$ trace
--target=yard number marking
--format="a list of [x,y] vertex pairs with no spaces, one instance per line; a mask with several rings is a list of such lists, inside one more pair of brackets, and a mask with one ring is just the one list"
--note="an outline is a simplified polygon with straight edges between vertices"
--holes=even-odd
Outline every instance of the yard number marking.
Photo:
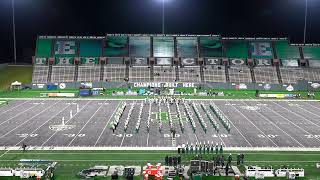
[[[70,138],[72,138],[76,136],[76,134],[63,134],[66,136]],[[77,137],[84,137],[87,135],[83,134],[78,134]]]
[[39,135],[37,134],[29,134],[25,133],[23,134],[16,134],[17,136],[21,138],[32,137],[36,137]]

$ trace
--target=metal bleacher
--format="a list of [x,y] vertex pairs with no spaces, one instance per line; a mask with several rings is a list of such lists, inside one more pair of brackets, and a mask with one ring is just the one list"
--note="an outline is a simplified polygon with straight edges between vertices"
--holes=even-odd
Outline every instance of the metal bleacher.
[[100,65],[80,65],[78,69],[78,79],[76,79],[80,82],[87,82],[100,81]]
[[284,84],[297,83],[298,80],[320,80],[320,69],[316,68],[309,68],[291,67],[280,67],[280,69],[282,80]]
[[235,83],[243,83],[252,82],[250,71],[250,69],[246,66],[229,66],[229,70],[228,68],[230,82]]
[[278,84],[279,82],[277,76],[277,74],[276,67],[270,66],[257,66],[255,67],[254,68],[254,72],[256,83],[263,83]]
[[150,80],[150,68],[147,66],[132,66],[129,71],[129,81],[134,82],[149,82]]
[[35,83],[47,83],[48,76],[49,66],[41,65],[34,65],[33,67],[33,71],[32,82]]
[[111,82],[122,82],[124,81],[126,77],[125,73],[126,69],[126,65],[110,64],[111,65],[106,65],[104,68],[104,81]]
[[176,80],[176,74],[175,67],[169,66],[154,66],[154,72],[153,76],[154,78],[154,82],[175,82]]
[[52,66],[51,82],[74,82],[75,68],[75,66],[73,65],[68,66],[54,65],[56,66]]
[[198,66],[194,67],[185,67],[179,68],[179,81],[182,82],[199,82],[201,81],[200,72],[200,67],[196,67]]
[[203,68],[204,74],[204,82],[226,82],[225,67],[226,66],[216,65],[214,66],[206,66]]

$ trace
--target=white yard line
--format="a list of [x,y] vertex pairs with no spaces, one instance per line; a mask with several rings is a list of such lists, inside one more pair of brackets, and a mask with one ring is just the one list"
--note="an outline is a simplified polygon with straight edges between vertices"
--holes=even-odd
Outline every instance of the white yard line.
[[[271,142],[277,147],[278,147],[278,146],[275,142],[270,139],[272,138],[270,138],[258,127],[247,117],[239,110],[235,107],[233,105],[232,107],[239,113],[249,122],[259,131],[261,132],[259,133],[261,133]],[[226,103],[229,103],[229,101],[226,101]],[[241,102],[243,102],[242,100]]]
[[98,143],[103,134],[107,127],[114,114],[117,110],[121,102],[122,101],[120,101],[115,109],[111,115],[105,126],[99,136],[95,142],[94,146],[96,146]]
[[252,145],[245,137],[241,132],[233,123],[224,113],[221,109],[220,111],[220,109],[217,105],[218,110],[223,114],[226,119],[228,119],[228,120],[230,123],[239,133],[250,146],[253,147]]
[[[226,145],[221,136],[219,134],[216,136],[218,136],[224,147],[226,147]],[[212,129],[215,133],[216,129],[215,128]],[[202,109],[202,111],[204,111],[201,107],[200,109]],[[208,119],[208,117],[204,118],[207,119]],[[211,124],[211,122],[208,123]],[[205,113],[207,112],[204,112],[204,114]],[[204,105],[205,105],[205,104],[204,103]],[[200,106],[201,106],[201,105],[200,104]],[[217,123],[218,123],[218,122],[217,121]]]
[[293,114],[295,114],[295,115],[300,117],[306,121],[309,122],[314,125],[318,127],[319,129],[320,127],[320,125],[317,124],[313,122],[301,115],[296,113],[285,107],[280,105],[280,104],[273,102],[271,103],[275,104],[280,107],[284,109]]
[[[67,147],[66,146],[62,147],[54,146],[56,147],[48,146],[42,146],[44,147],[36,146],[29,146],[28,148],[28,152],[37,151],[79,151],[77,152],[86,151],[121,151],[125,152],[130,151],[176,151],[178,147],[95,147],[91,146]],[[253,152],[265,152],[269,151],[276,152],[316,152],[320,152],[320,148],[312,148],[290,147],[226,147],[225,146],[224,151],[233,151],[238,152],[242,151]],[[21,150],[21,146],[13,146],[11,147],[0,147],[0,150],[2,151],[11,150],[9,151],[17,150]]]
[[320,115],[319,115],[308,110],[304,108],[297,106],[297,108],[301,109],[306,112],[308,112],[308,113],[318,117],[320,117]]
[[[261,113],[259,111],[255,111],[256,113],[260,115],[260,117],[261,117],[270,123],[275,127],[281,131],[297,143],[302,147],[306,147],[303,145],[297,140],[290,135],[285,131],[278,126],[266,117]],[[246,102],[245,104],[247,105]]]
[[28,102],[30,101],[26,101],[18,105],[6,110],[2,112],[0,112],[0,116],[1,115],[7,112],[15,109],[23,105]]
[[[71,120],[75,118],[77,114],[78,114],[92,101],[88,101],[79,111],[79,113],[78,111],[75,115],[74,114],[72,118],[65,122],[66,125],[70,120]],[[58,131],[55,131],[48,139],[41,144],[41,147],[43,147],[45,143],[46,144]]]
[[[273,112],[279,116],[283,119],[287,121],[293,125],[294,126],[300,129],[309,135],[313,135],[313,134],[307,131],[291,121],[287,118],[283,116],[274,110],[268,107],[264,107],[266,108]],[[316,140],[320,141],[316,136],[315,139],[318,139]]]
[[314,105],[310,104],[312,103],[302,102],[306,104],[307,104],[307,105],[319,110],[320,110],[320,107],[318,107]]
[[32,106],[29,108],[18,113],[10,118],[6,120],[1,123],[0,122],[0,126],[5,123],[16,117],[17,117],[21,114],[28,111],[33,108],[38,106],[40,105],[35,105],[33,106]]
[[149,147],[149,139],[150,133],[148,131],[147,138],[147,147]]
[[0,139],[11,133],[13,131],[25,124],[27,123],[35,117],[39,116],[39,115],[55,105],[59,102],[61,101],[57,101],[57,102],[53,104],[50,106],[49,106],[35,115],[30,118],[17,126],[14,126],[16,127],[12,129],[8,132],[0,137]]
[[[10,152],[6,154],[19,155],[86,155],[89,153],[87,152],[83,152],[79,151],[75,152],[56,152],[52,151],[48,153],[44,152],[47,151],[45,150],[42,152],[36,152],[32,151],[22,152]],[[282,156],[294,156],[292,155],[301,156],[318,156],[320,155],[318,152],[317,154],[313,153],[312,154],[306,153],[288,153],[284,152],[282,153],[279,151],[275,151],[278,153],[270,152],[264,152],[266,153],[261,152],[257,152],[257,153],[248,151],[250,152],[248,152],[244,153],[247,155],[263,155]],[[128,152],[124,151],[122,152],[103,152],[99,153],[94,152],[90,152],[90,155],[121,155],[125,154],[136,155],[161,155],[167,152],[153,152],[155,153],[149,152]]]
[[[51,118],[46,121],[40,126],[30,133],[31,134],[32,134],[42,127],[44,125],[55,117],[63,111],[70,106],[70,105],[66,107],[57,113],[56,115],[52,116],[51,117]],[[1,155],[0,154],[0,158],[9,153],[11,151],[9,150],[7,151]],[[27,138],[28,136],[22,139],[22,140],[15,144],[17,145],[14,146],[17,146]]]
[[[54,115],[50,117],[52,118],[50,118],[41,125],[39,126],[34,130],[30,133],[28,134],[32,134],[34,133],[44,126],[46,123],[50,121],[62,112],[66,110],[67,108],[71,106],[71,104],[65,107],[57,113]],[[27,138],[29,137],[27,136],[25,137],[14,146],[17,146]],[[73,102],[75,102],[74,100]]]
[[[120,147],[122,147],[122,145],[126,136],[126,132],[124,132],[123,137],[121,142]],[[131,104],[134,106],[136,102],[135,101]],[[133,107],[133,111],[134,109],[136,107]]]
[[67,146],[70,146],[72,143],[78,136],[81,132],[87,125],[92,119],[96,114],[103,106],[104,102],[103,104],[99,106],[99,107],[93,114],[85,124],[76,135],[69,143]]

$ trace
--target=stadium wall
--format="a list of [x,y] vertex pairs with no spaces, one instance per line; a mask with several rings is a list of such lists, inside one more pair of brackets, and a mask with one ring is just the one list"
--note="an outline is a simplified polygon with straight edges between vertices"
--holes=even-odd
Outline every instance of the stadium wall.
[[[320,86],[320,81],[307,81],[301,80],[294,84],[275,84],[253,83],[152,83],[154,82],[148,83],[144,82],[140,83],[130,83],[122,82],[124,83],[114,82],[89,82],[93,88],[142,88],[153,87],[184,88],[182,87],[189,88],[203,88],[229,90],[259,90],[282,91],[316,91]],[[54,83],[52,84],[57,85],[58,89],[78,89],[84,84],[80,82],[69,83],[65,83],[61,82],[62,83]],[[47,89],[47,84],[41,83],[35,83],[31,85],[33,89]]]

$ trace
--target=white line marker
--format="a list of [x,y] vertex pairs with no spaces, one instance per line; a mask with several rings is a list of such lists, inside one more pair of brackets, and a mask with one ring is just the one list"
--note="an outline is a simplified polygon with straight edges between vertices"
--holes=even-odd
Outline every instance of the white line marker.
[[70,146],[72,143],[78,136],[81,132],[92,119],[96,114],[103,106],[104,105],[100,105],[100,106],[89,119],[85,124],[76,135],[70,142],[67,146]]
[[227,118],[230,123],[239,133],[250,146],[253,147],[252,145],[245,137],[233,123],[234,122],[230,121],[230,119],[226,116],[222,110],[220,110],[220,109],[217,105],[218,110],[226,117],[226,120]]
[[97,145],[104,132],[108,125],[110,121],[114,114],[117,110],[122,101],[120,101],[115,109],[111,115],[107,123],[100,134],[94,145],[95,147]]
[[[46,144],[58,131],[55,131],[48,139],[41,144],[41,147],[43,147],[45,143]],[[82,110],[92,101],[88,101],[80,110],[79,112],[81,112],[81,110]],[[73,118],[77,116],[76,115],[79,113],[76,113],[73,117]],[[69,119],[66,123],[67,123],[71,120],[73,119]]]
[[50,106],[49,106],[35,115],[30,118],[17,126],[16,127],[12,129],[8,132],[0,137],[1,138],[2,138],[9,134],[13,131],[25,124],[31,120],[35,117],[39,116],[39,115],[55,105],[59,102],[61,101],[57,101],[57,102],[53,104]]

